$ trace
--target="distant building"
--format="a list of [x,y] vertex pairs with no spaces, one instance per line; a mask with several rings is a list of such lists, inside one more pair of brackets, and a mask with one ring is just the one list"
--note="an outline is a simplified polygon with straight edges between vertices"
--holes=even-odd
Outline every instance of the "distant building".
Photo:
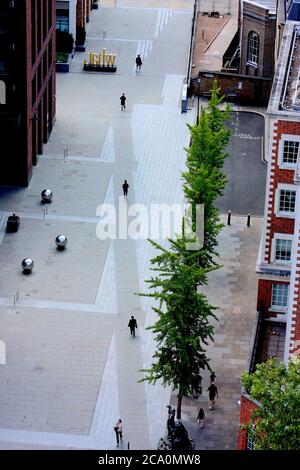
[[55,95],[56,91],[55,68],[56,55],[55,34],[55,2],[51,0],[0,0],[0,131],[1,159],[0,184],[5,185],[28,186],[32,173],[32,166],[37,164],[37,155],[43,153],[43,144],[47,142],[53,126],[55,115]]
[[276,0],[260,0],[254,1],[248,0],[244,0],[242,4],[242,22],[240,36],[240,61],[239,72],[246,75],[273,78],[275,59],[274,49],[276,30]]
[[77,12],[76,14],[77,4],[77,0],[56,0],[56,29],[66,32],[68,32],[72,34],[74,40],[76,40],[76,20]]
[[[282,35],[280,51],[267,112],[269,157],[267,181],[264,224],[257,269],[259,274],[257,307],[258,318],[251,363],[249,368],[252,372],[256,364],[263,362],[272,356],[287,363],[292,355],[300,356],[300,81],[300,22],[287,20]],[[249,422],[251,409],[260,405],[252,402],[245,393],[241,402],[241,423]],[[249,445],[249,440],[244,431],[240,431],[239,449],[245,449]],[[250,446],[255,438],[254,433],[250,434]]]
[[[267,105],[269,98],[275,69],[278,58],[283,31],[286,20],[292,15],[297,16],[296,7],[292,0],[240,0],[237,21],[238,31],[230,27],[230,21],[226,22],[208,46],[203,54],[202,63],[196,64],[199,70],[198,76],[192,77],[191,85],[194,93],[205,96],[209,96],[213,81],[217,80],[222,93],[230,101],[234,101],[245,104]],[[214,48],[214,42],[218,41],[218,36],[226,37],[229,44],[225,41],[219,42],[218,49]],[[220,60],[216,61],[217,54]],[[221,48],[226,44],[226,49]],[[197,39],[199,43],[199,31]]]
[[63,31],[69,32],[73,37],[76,42],[77,27],[85,29],[86,25],[89,21],[93,3],[93,0],[56,0],[56,29]]

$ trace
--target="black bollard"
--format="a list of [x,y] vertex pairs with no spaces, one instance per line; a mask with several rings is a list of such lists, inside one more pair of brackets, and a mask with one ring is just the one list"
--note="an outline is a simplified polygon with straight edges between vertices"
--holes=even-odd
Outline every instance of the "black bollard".
[[231,225],[231,211],[228,211],[228,216],[227,225]]
[[250,227],[250,218],[251,218],[250,214],[248,214],[247,219],[247,226]]

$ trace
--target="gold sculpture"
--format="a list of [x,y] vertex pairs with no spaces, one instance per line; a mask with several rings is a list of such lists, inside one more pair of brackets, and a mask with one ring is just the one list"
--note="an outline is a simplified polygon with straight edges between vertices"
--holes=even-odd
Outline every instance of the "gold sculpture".
[[84,60],[84,65],[86,66],[90,65],[91,66],[114,67],[115,67],[116,55],[111,53],[106,53],[106,48],[103,48],[101,53],[95,53],[91,51],[89,53],[89,62],[86,61],[88,60]]

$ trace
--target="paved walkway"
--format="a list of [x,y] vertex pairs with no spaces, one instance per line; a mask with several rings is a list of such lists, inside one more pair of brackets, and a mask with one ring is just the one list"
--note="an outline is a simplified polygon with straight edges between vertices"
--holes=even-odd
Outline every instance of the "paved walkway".
[[[165,407],[170,398],[170,390],[138,383],[140,369],[150,364],[154,346],[151,334],[144,329],[154,321],[150,302],[132,294],[146,289],[144,279],[149,277],[149,260],[154,253],[146,240],[99,240],[95,234],[99,219],[96,207],[103,203],[118,204],[122,182],[126,177],[130,184],[128,204],[173,203],[183,201],[180,178],[185,159],[184,146],[188,146],[189,138],[186,122],[194,122],[194,111],[181,115],[180,110],[180,95],[187,64],[193,1],[177,1],[168,2],[117,2],[117,9],[108,1],[101,2],[102,7],[92,13],[87,33],[87,50],[99,51],[103,48],[118,54],[116,75],[87,74],[82,71],[82,63],[87,54],[75,54],[69,74],[57,75],[57,120],[49,142],[34,172],[30,186],[26,189],[0,189],[0,334],[7,346],[7,365],[0,367],[0,448],[37,448],[114,449],[116,444],[113,427],[119,416],[124,420],[124,447],[129,440],[131,449],[155,448],[165,424]],[[4,234],[5,218],[13,210],[21,216],[21,225],[18,234]],[[45,215],[40,202],[40,192],[47,187],[53,189],[54,199]],[[29,276],[22,275],[19,262],[28,255],[35,260],[35,271]],[[54,244],[55,236],[61,232],[67,235],[70,244],[65,252],[57,252]],[[130,337],[127,325],[130,314],[135,314],[139,324],[138,335],[134,342]],[[139,74],[134,73],[134,60],[138,52],[143,56],[143,67]],[[124,91],[127,97],[127,110],[121,113],[119,98]],[[64,149],[68,149],[68,157],[64,159]]]
[[[246,224],[246,217],[232,216],[231,226],[225,226],[219,237],[219,245],[220,261],[224,267],[210,274],[208,287],[206,291],[209,299],[212,304],[218,307],[217,314],[219,321],[215,323],[215,342],[208,347],[208,355],[211,359],[211,366],[216,374],[216,384],[218,388],[219,396],[214,410],[210,411],[208,407],[208,399],[209,373],[203,373],[203,394],[196,400],[191,397],[183,399],[182,417],[191,437],[195,440],[197,449],[236,450],[239,425],[239,409],[238,402],[241,390],[240,376],[242,371],[246,369],[248,365],[250,347],[256,315],[257,276],[255,272],[255,267],[262,226],[262,219],[258,218],[252,220],[250,229]],[[204,409],[206,417],[204,429],[200,429],[196,421],[200,406]],[[176,405],[176,397],[173,395],[171,403]],[[222,221],[226,224],[226,218],[222,215]]]
[[[118,71],[114,76],[82,73],[82,63],[87,54],[76,54],[69,75],[57,75],[57,121],[49,143],[36,168],[29,189],[0,189],[0,339],[6,341],[8,365],[0,366],[0,448],[9,449],[115,449],[114,423],[120,416],[124,421],[124,448],[129,440],[131,449],[155,449],[166,423],[166,408],[171,396],[170,389],[139,383],[139,369],[150,365],[155,346],[151,334],[146,329],[154,320],[150,299],[136,297],[132,293],[146,290],[144,279],[149,277],[149,259],[154,255],[151,246],[145,240],[122,240],[100,241],[95,234],[99,219],[97,208],[102,203],[118,204],[122,181],[126,178],[130,185],[128,203],[173,203],[183,201],[180,173],[184,167],[185,154],[182,148],[190,143],[186,123],[195,121],[194,111],[181,115],[179,105],[182,82],[186,70],[193,1],[189,0],[159,1],[103,0],[100,8],[92,13],[88,29],[87,50],[100,51],[103,47],[118,54]],[[210,350],[220,389],[220,400],[199,441],[199,446],[219,448],[234,446],[237,424],[236,400],[239,392],[239,375],[246,363],[251,322],[255,315],[253,266],[257,250],[259,221],[248,232],[242,225],[245,221],[237,220],[220,235],[223,269],[214,274],[209,290],[213,302],[221,307],[215,346]],[[5,217],[14,210],[22,217],[18,234],[4,234]],[[54,200],[44,215],[39,193],[47,186],[54,191]],[[35,260],[35,271],[29,276],[21,275],[20,262],[27,255]],[[65,252],[56,252],[54,240],[57,233],[66,233],[70,244]],[[131,340],[127,326],[130,313],[136,316],[139,326],[137,339]],[[134,60],[137,52],[143,55],[143,67],[139,74],[134,73]],[[184,404],[184,417],[194,417],[196,411],[188,400]],[[125,91],[127,98],[127,110],[120,113],[119,97]],[[218,433],[228,427],[225,442]],[[233,386],[225,390],[226,381]],[[63,159],[67,147],[68,157]]]

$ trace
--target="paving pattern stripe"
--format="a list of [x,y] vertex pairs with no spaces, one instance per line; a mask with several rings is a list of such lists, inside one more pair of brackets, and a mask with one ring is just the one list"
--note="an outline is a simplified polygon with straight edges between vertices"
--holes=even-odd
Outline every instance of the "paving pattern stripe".
[[[55,220],[60,221],[79,222],[86,223],[97,224],[101,223],[101,218],[99,217],[89,217],[71,216],[54,214],[50,214],[44,215],[41,211],[41,213],[28,212],[18,211],[18,215],[22,218],[27,219]],[[11,214],[11,212],[2,211],[0,214],[1,215],[5,217]]]
[[110,162],[115,162],[114,144],[113,131],[112,125],[110,125],[108,129],[102,149],[100,155],[100,159],[101,161]]
[[[107,309],[102,304],[102,298],[99,302],[99,305],[91,304],[85,304],[61,302],[48,301],[48,300],[21,299],[16,302],[16,309],[20,307],[41,309],[54,310],[71,311],[82,313],[92,313],[113,315],[117,315],[117,310],[109,309],[109,305]],[[0,305],[13,306],[13,298],[1,297],[0,300]]]

